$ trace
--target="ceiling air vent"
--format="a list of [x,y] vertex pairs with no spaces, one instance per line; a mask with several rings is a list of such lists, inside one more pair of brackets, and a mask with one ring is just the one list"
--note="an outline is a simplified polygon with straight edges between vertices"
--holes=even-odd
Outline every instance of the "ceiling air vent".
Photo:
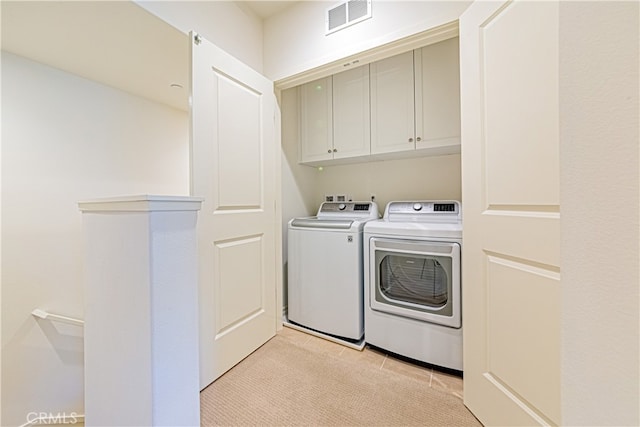
[[326,11],[326,33],[327,35],[372,17],[371,8],[371,0],[350,0],[336,5]]

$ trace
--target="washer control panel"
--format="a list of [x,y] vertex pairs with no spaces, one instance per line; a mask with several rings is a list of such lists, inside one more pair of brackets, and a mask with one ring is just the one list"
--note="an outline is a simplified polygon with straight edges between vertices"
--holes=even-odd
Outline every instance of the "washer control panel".
[[367,212],[373,209],[371,202],[324,202],[321,206],[319,212]]
[[324,202],[320,207],[317,216],[320,217],[330,217],[341,216],[357,218],[378,218],[379,216],[377,204],[374,202]]

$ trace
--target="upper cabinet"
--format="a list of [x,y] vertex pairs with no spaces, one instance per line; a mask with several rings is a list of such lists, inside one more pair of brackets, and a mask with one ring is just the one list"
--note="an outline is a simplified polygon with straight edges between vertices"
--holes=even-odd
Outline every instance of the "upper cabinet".
[[370,137],[371,133],[370,120],[369,65],[365,65],[333,75],[333,125],[334,159],[340,159],[366,155],[370,155]]
[[332,87],[333,78],[329,76],[303,85],[298,88],[300,111],[300,163],[307,163],[332,159],[333,139]]
[[311,163],[370,155],[369,65],[365,65],[302,85],[299,89],[300,105],[300,163]]
[[299,86],[300,116],[300,162],[314,165],[417,156],[449,154],[460,151],[460,99],[458,38],[454,37],[416,50],[403,53]]
[[430,149],[452,147],[459,151],[461,130],[460,119],[460,78],[459,55],[459,40],[457,37],[424,47],[414,52],[416,137],[416,149]]
[[403,151],[415,149],[415,114],[414,91],[414,53],[410,51],[371,64],[371,100],[372,136],[371,153],[376,154]]
[[371,64],[371,103],[372,133],[371,154],[379,154],[418,150],[428,150],[423,153],[442,154],[459,151],[460,143],[460,102],[458,38],[453,38],[376,62]]

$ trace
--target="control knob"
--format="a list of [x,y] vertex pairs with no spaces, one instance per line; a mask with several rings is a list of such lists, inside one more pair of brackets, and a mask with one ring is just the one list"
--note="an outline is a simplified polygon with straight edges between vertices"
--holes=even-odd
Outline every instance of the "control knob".
[[342,203],[338,205],[338,209],[341,210],[345,210],[346,208],[346,204]]
[[418,211],[422,210],[422,206],[423,207],[421,203],[414,203],[413,206],[414,211]]

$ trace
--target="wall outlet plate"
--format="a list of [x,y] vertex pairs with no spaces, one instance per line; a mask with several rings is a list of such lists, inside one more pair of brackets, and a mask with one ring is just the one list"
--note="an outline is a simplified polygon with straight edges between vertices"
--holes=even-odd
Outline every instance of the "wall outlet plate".
[[335,197],[335,201],[338,202],[347,202],[348,200],[348,196],[345,194],[337,194]]
[[324,201],[327,202],[333,202],[337,201],[334,199],[336,199],[335,195],[324,194]]

